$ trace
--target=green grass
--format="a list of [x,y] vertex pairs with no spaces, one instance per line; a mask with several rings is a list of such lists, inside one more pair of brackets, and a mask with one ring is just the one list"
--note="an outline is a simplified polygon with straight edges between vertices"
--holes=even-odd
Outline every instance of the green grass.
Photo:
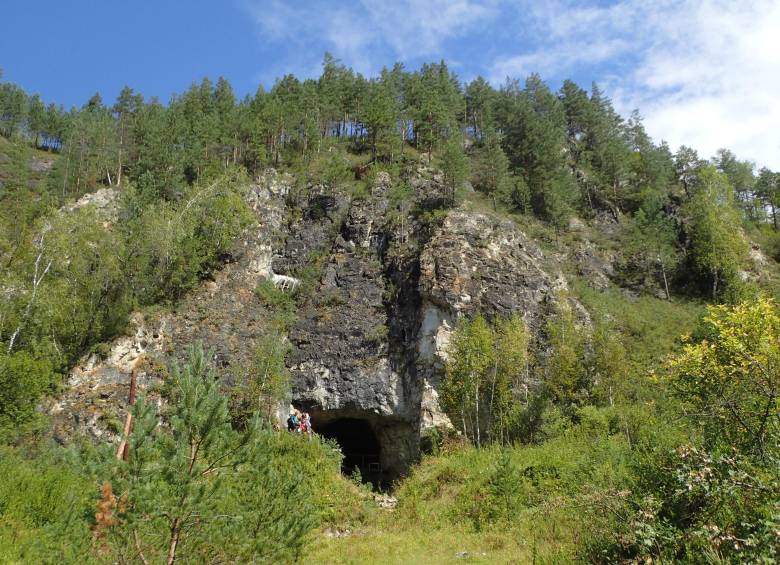
[[[12,145],[19,142],[10,140],[0,135],[0,181],[7,179],[9,175],[9,169],[11,165],[11,159]],[[28,148],[30,160],[34,158],[39,160],[52,161],[57,159],[58,154],[38,149]],[[30,181],[36,185],[45,180],[48,172],[35,172],[31,167],[29,174]]]
[[[504,455],[499,447],[479,449],[463,446],[443,455],[425,457],[398,486],[395,492],[400,503],[395,511],[375,510],[364,515],[362,523],[342,524],[341,529],[350,529],[351,535],[344,537],[329,537],[322,533],[312,546],[307,559],[315,563],[451,563],[459,557],[466,563],[566,563],[576,561],[578,540],[584,527],[584,513],[577,511],[585,496],[624,488],[629,483],[628,444],[621,434],[594,436],[579,430],[572,431],[543,445],[508,447]],[[508,485],[508,493],[496,493],[496,480]]]
[[676,300],[669,301],[648,295],[629,297],[619,289],[614,287],[604,290],[593,289],[580,279],[573,283],[573,293],[583,304],[594,318],[606,318],[615,324],[616,328],[623,336],[626,348],[630,358],[640,370],[649,370],[657,365],[670,353],[676,350],[680,344],[680,337],[693,331],[705,310],[705,306],[703,302]]
[[0,446],[0,535],[0,563],[43,563],[56,554],[58,562],[67,563],[83,562],[88,554],[91,536],[90,528],[97,492],[90,480],[85,478],[63,461],[46,452],[33,457],[23,456],[20,451]]

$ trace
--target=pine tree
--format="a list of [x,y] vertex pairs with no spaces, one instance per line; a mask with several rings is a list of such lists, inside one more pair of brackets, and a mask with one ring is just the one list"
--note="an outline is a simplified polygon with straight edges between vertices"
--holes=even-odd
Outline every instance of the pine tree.
[[494,209],[497,209],[497,199],[511,204],[512,192],[512,181],[509,171],[509,162],[501,147],[500,138],[494,133],[486,133],[484,143],[477,153],[473,173],[475,187],[490,196],[493,201]]
[[760,170],[755,185],[756,194],[762,200],[765,205],[770,207],[771,211],[772,221],[774,229],[777,230],[778,226],[777,212],[780,207],[780,174],[773,172],[764,166]]
[[494,129],[493,116],[493,108],[495,92],[486,80],[480,76],[467,85],[465,90],[466,116],[466,122],[476,140],[483,141],[488,134]]
[[457,192],[463,185],[468,176],[469,168],[467,159],[463,149],[463,142],[459,135],[448,140],[444,148],[441,167],[444,179],[445,190],[447,190],[449,202],[452,207],[455,204]]
[[362,121],[367,129],[368,139],[372,154],[372,160],[376,160],[379,152],[392,158],[395,135],[395,127],[396,119],[394,102],[390,91],[384,82],[370,82],[368,89],[368,95],[363,110]]
[[562,104],[538,75],[531,75],[526,82],[525,90],[519,91],[517,83],[510,83],[505,89],[500,113],[508,121],[501,127],[505,132],[504,147],[512,165],[525,179],[530,194],[532,207],[537,215],[553,224],[557,228],[565,227],[570,215],[576,192],[574,178],[566,165],[564,150],[566,140],[565,115]]
[[29,99],[28,116],[28,129],[33,138],[33,143],[34,147],[38,148],[41,135],[45,128],[45,107],[39,95],[35,94]]
[[116,184],[121,186],[123,170],[127,162],[131,160],[135,149],[132,134],[135,120],[143,105],[143,99],[141,95],[136,95],[130,87],[125,86],[121,91],[112,109],[116,122],[117,150],[117,155]]
[[[243,433],[232,429],[227,399],[220,391],[220,381],[208,361],[209,354],[198,347],[192,347],[185,366],[174,365],[172,377],[172,411],[163,427],[155,410],[141,398],[134,407],[136,425],[130,438],[128,463],[119,462],[113,474],[117,478],[115,491],[123,502],[123,509],[116,513],[114,523],[104,528],[102,534],[106,545],[120,561],[148,560],[172,564],[177,561],[201,561],[205,555],[222,555],[226,561],[295,561],[305,541],[305,535],[315,524],[317,518],[306,499],[305,478],[274,468],[274,461],[268,452],[271,431],[263,429],[257,419],[251,421]],[[290,513],[288,505],[293,505],[297,512]]]
[[672,219],[663,214],[662,210],[656,209],[650,213],[640,209],[635,215],[633,219],[625,225],[625,252],[627,256],[632,258],[644,278],[650,277],[655,278],[664,290],[667,300],[671,299],[670,288],[670,279],[672,274],[681,260],[681,249],[678,243],[678,236],[676,227]]

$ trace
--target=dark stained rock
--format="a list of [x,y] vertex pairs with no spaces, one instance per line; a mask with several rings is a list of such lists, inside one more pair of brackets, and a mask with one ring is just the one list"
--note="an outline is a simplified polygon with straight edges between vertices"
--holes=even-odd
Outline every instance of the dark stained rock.
[[209,348],[228,385],[252,360],[257,338],[265,332],[272,313],[255,295],[256,286],[264,280],[305,282],[305,293],[299,296],[298,318],[287,335],[292,349],[286,361],[291,374],[291,404],[312,414],[313,425],[337,429],[345,421],[363,421],[377,440],[382,478],[391,479],[401,474],[418,455],[421,428],[450,425],[438,402],[438,392],[448,341],[458,318],[481,312],[490,318],[520,313],[537,337],[566,284],[556,259],[547,257],[512,221],[457,209],[448,211],[441,225],[424,221],[421,211],[439,207],[449,199],[439,173],[423,167],[410,179],[411,201],[400,207],[389,199],[393,184],[386,173],[378,173],[367,197],[351,200],[337,192],[314,186],[292,206],[294,179],[270,170],[251,187],[246,198],[257,219],[238,239],[224,267],[178,303],[173,310],[152,319],[137,314],[136,333],[116,340],[105,360],[87,357],[71,373],[68,389],[49,410],[55,417],[58,436],[64,437],[74,429],[85,430],[100,442],[118,438],[117,422],[124,418],[126,390],[132,368],[138,369],[142,389],[149,390],[165,378],[165,365],[172,357],[182,359],[188,346],[199,341]]

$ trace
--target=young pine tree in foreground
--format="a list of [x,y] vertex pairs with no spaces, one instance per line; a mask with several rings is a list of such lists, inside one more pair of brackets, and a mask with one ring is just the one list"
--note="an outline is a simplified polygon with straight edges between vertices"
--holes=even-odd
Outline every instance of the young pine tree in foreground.
[[161,423],[156,410],[141,399],[135,406],[136,425],[131,437],[128,462],[118,462],[112,496],[118,499],[115,510],[103,494],[99,509],[104,515],[106,507],[116,513],[102,528],[99,552],[121,562],[136,561],[173,563],[177,561],[204,562],[287,562],[297,560],[307,540],[307,534],[316,524],[319,517],[312,503],[306,475],[283,467],[272,451],[278,439],[272,430],[264,429],[256,417],[242,433],[232,428],[227,399],[221,392],[219,381],[203,350],[193,347],[187,364],[182,367],[174,366],[173,377],[172,413]]

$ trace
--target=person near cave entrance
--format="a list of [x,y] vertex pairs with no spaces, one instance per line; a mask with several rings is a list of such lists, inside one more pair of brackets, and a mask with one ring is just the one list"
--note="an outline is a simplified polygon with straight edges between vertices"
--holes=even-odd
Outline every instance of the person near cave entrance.
[[300,426],[300,431],[305,434],[311,436],[313,432],[311,422],[310,415],[307,413],[303,413]]
[[297,411],[292,411],[287,420],[287,428],[289,432],[299,431],[300,423],[300,419]]
[[293,410],[290,414],[287,420],[287,428],[289,432],[305,434],[311,436],[313,432],[310,416],[308,413],[302,413],[297,410]]

